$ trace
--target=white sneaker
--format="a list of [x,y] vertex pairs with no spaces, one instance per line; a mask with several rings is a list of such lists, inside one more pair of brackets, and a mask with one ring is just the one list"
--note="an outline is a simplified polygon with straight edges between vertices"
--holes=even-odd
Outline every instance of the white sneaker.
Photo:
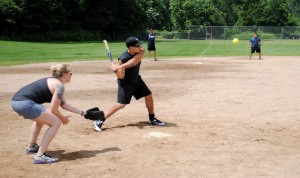
[[101,132],[103,130],[101,128],[103,123],[105,122],[101,120],[98,120],[93,122],[94,130],[98,132]]
[[52,157],[49,155],[45,153],[41,156],[39,156],[35,155],[34,158],[34,164],[50,164],[54,163],[58,161],[58,158]]

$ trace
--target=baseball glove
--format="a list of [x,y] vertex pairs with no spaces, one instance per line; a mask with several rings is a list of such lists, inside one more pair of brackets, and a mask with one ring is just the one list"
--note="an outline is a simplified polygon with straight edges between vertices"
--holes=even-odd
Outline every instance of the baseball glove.
[[104,112],[99,109],[98,107],[95,107],[87,110],[85,116],[84,114],[84,118],[91,120],[102,120],[106,119],[104,117]]

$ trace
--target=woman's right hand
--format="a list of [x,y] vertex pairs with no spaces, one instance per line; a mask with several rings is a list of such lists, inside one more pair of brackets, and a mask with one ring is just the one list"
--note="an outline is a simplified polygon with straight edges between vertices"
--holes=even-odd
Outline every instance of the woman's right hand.
[[70,116],[63,116],[63,118],[61,118],[61,123],[62,121],[63,125],[66,125],[70,122],[69,117],[72,117]]

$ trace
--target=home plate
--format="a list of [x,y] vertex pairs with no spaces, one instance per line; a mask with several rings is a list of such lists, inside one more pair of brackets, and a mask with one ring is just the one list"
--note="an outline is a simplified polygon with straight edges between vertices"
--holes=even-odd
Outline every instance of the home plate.
[[144,138],[160,138],[169,137],[172,135],[160,132],[150,132],[148,133],[143,135]]
[[202,62],[195,62],[195,64],[202,64]]

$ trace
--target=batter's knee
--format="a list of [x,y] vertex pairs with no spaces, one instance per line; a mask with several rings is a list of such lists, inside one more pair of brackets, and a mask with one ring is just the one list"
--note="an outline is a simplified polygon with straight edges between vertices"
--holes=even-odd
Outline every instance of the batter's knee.
[[150,95],[145,96],[146,99],[151,98],[152,98],[152,93],[148,94]]
[[124,104],[118,103],[117,106],[118,109],[122,109],[125,108],[126,104]]

